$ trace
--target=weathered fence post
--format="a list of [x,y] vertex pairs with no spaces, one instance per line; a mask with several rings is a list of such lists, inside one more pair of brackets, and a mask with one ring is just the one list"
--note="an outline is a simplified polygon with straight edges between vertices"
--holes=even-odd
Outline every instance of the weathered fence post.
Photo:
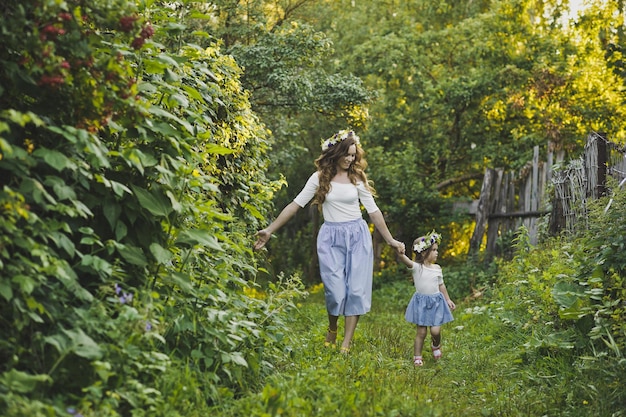
[[607,143],[606,134],[603,132],[598,132],[597,135],[597,184],[596,197],[598,198],[606,195],[607,189],[606,185],[607,165],[608,158],[607,147]]
[[[538,211],[540,198],[539,193],[539,146],[535,146],[533,149],[532,172],[531,198],[530,207],[530,211],[534,212]],[[530,243],[536,245],[538,240],[537,231],[537,219],[531,217],[528,230]]]
[[608,152],[608,143],[603,132],[592,132],[588,137],[585,145],[584,154],[586,181],[586,196],[595,199],[600,197],[606,195],[606,183]]
[[492,202],[488,214],[487,239],[486,250],[488,254],[492,254],[496,252],[496,245],[499,234],[502,218],[492,216],[492,214],[501,214],[506,213],[506,199],[502,199],[502,188],[503,186],[504,170],[500,168],[496,170],[496,176],[492,198],[491,197]]
[[486,169],[482,185],[479,199],[476,214],[476,223],[474,231],[470,241],[470,245],[468,253],[470,256],[479,252],[480,246],[485,232],[486,226],[489,216],[491,197],[492,182],[495,175],[495,170],[491,169]]

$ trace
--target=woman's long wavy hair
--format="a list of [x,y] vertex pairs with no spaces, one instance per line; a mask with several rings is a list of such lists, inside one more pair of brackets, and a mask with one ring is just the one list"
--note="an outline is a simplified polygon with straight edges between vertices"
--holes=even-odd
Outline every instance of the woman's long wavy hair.
[[347,138],[324,151],[315,161],[319,174],[319,186],[313,200],[313,204],[317,204],[320,208],[330,190],[331,185],[331,181],[337,173],[337,164],[339,160],[347,155],[350,146],[356,145],[356,152],[355,159],[348,169],[348,176],[352,184],[356,185],[360,180],[368,188],[373,195],[375,195],[375,191],[365,172],[367,165],[362,148],[357,145],[352,132]]

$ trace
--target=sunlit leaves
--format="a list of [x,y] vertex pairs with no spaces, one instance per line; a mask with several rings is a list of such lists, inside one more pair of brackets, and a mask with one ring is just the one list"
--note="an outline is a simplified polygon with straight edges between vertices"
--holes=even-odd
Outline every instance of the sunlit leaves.
[[133,185],[133,192],[142,207],[151,213],[156,216],[160,216],[167,217],[173,210],[171,202],[164,196],[156,191],[149,191]]
[[208,231],[196,229],[197,230],[189,229],[184,231],[178,236],[177,241],[180,244],[195,245],[199,244],[212,249],[218,250],[222,250],[220,245],[215,236],[209,233]]
[[71,353],[89,359],[100,359],[102,355],[102,351],[98,344],[80,329],[74,330],[70,330],[62,329],[62,332],[45,338],[45,342],[55,347],[62,356],[66,356]]
[[34,391],[42,384],[48,383],[52,381],[52,378],[46,374],[33,375],[26,372],[20,371],[12,368],[10,371],[3,373],[0,377],[0,381],[2,385],[15,392],[20,393],[30,393]]

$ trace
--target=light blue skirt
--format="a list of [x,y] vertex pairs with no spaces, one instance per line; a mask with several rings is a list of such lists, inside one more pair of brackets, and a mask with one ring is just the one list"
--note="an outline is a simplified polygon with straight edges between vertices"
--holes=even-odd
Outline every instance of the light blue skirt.
[[422,294],[415,292],[407,307],[405,314],[405,319],[409,322],[421,326],[438,326],[454,320],[450,309],[447,304],[443,295],[441,292],[434,294]]
[[329,314],[335,316],[348,316],[361,315],[370,311],[371,303],[373,272],[373,254],[372,237],[367,224],[363,218],[346,222],[323,222],[317,237],[317,247],[321,278],[324,285],[326,307]]

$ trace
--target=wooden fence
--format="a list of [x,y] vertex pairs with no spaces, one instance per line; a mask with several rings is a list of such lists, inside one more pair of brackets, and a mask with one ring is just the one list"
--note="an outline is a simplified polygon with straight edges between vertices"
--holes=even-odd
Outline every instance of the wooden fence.
[[554,234],[563,230],[571,232],[581,227],[586,227],[587,217],[587,200],[606,196],[609,191],[607,183],[607,178],[611,177],[620,183],[626,176],[626,148],[607,140],[603,133],[593,132],[587,138],[583,157],[571,161],[566,168],[554,173],[554,182],[553,211],[550,221],[550,231]]
[[[539,161],[539,146],[533,149],[533,159],[519,172],[507,172],[502,169],[488,169],[485,173],[476,212],[476,225],[470,241],[469,255],[477,254],[486,235],[486,252],[489,256],[496,252],[498,238],[516,230],[523,225],[528,230],[531,243],[536,245],[538,238],[538,222],[541,217],[549,214],[549,233],[554,234],[586,226],[587,204],[588,199],[594,199],[608,194],[606,177],[610,176],[620,181],[626,177],[626,148],[608,141],[603,133],[592,132],[587,139],[583,156],[569,162],[565,169],[553,171],[553,155],[549,153],[546,161]],[[549,196],[547,183],[554,185]]]
[[523,224],[530,231],[531,241],[537,237],[536,231],[538,218],[547,212],[541,210],[544,206],[545,188],[550,168],[545,161],[539,161],[539,149],[537,145],[533,151],[533,160],[519,172],[506,171],[500,168],[494,169],[487,169],[484,176],[476,214],[476,225],[470,243],[470,255],[478,252],[486,234],[487,238],[485,251],[491,254],[495,252],[498,237],[518,228]]

